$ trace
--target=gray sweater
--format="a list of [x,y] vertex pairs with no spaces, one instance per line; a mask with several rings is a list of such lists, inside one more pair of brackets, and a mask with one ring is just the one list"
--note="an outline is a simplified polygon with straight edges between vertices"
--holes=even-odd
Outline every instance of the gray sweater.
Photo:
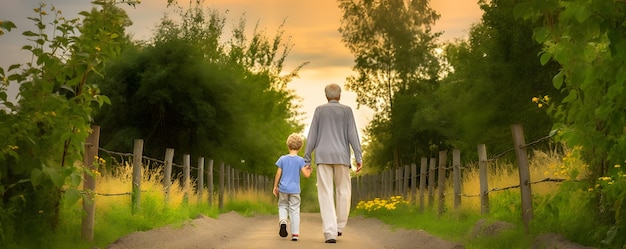
[[308,135],[307,140],[304,158],[307,165],[311,164],[311,155],[315,150],[315,164],[342,164],[347,166],[351,166],[350,157],[351,153],[350,148],[352,148],[357,163],[362,163],[362,152],[358,135],[356,124],[351,107],[338,103],[340,102],[333,100],[325,104],[319,106],[315,109]]

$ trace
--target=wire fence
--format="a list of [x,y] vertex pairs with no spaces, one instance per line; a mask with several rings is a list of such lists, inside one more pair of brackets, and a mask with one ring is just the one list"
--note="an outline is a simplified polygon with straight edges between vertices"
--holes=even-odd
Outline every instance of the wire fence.
[[[197,157],[197,167],[191,167],[191,155],[187,154],[183,155],[183,164],[173,164],[174,149],[167,148],[164,160],[152,158],[143,155],[143,140],[135,138],[133,153],[127,153],[111,151],[98,147],[100,128],[96,126],[92,126],[93,132],[87,139],[85,143],[85,152],[83,164],[88,167],[84,175],[84,181],[82,193],[83,197],[83,207],[86,213],[83,218],[81,233],[82,237],[87,240],[93,240],[95,221],[95,206],[94,201],[96,196],[108,197],[119,196],[131,196],[131,209],[134,215],[139,210],[141,203],[141,193],[146,192],[141,187],[145,177],[143,173],[146,167],[156,168],[163,175],[162,183],[165,196],[165,202],[169,203],[169,195],[172,184],[172,165],[182,169],[182,174],[178,176],[180,186],[186,201],[191,193],[195,192],[198,197],[198,204],[207,203],[210,207],[217,203],[218,209],[223,210],[226,197],[232,198],[237,191],[267,191],[272,184],[269,177],[254,174],[237,170],[226,163],[221,161],[214,169],[214,160],[210,159],[206,161],[204,157]],[[107,154],[119,165],[128,165],[132,167],[132,180],[129,184],[131,191],[118,193],[104,193],[96,191],[95,175],[89,172],[99,171],[95,166],[94,160],[98,160],[100,151]],[[194,180],[191,173],[192,168],[196,172]]]
[[[566,179],[550,178],[534,181],[530,180],[528,161],[526,153],[526,149],[551,139],[554,135],[553,133],[528,143],[523,143],[523,133],[520,126],[513,125],[512,129],[516,146],[502,152],[491,158],[486,158],[486,149],[484,145],[479,145],[479,171],[480,189],[479,193],[473,194],[462,193],[462,171],[469,169],[460,165],[460,154],[459,150],[452,150],[452,164],[447,163],[448,151],[440,151],[439,158],[430,158],[422,157],[420,165],[412,164],[400,168],[387,170],[375,175],[360,175],[353,178],[353,186],[358,186],[353,192],[353,204],[374,198],[389,198],[393,196],[403,196],[414,204],[420,206],[420,210],[424,211],[427,200],[430,208],[438,203],[438,213],[444,213],[446,196],[453,196],[455,209],[461,206],[461,197],[467,197],[472,198],[477,197],[481,198],[481,213],[489,213],[489,193],[514,189],[521,189],[523,206],[522,212],[532,214],[532,209],[530,197],[530,185],[549,182],[558,183],[566,181]],[[488,165],[511,152],[516,152],[520,177],[520,183],[515,185],[502,187],[489,187],[488,178]],[[452,177],[453,192],[446,192],[448,177]],[[524,217],[526,223],[530,218]]]

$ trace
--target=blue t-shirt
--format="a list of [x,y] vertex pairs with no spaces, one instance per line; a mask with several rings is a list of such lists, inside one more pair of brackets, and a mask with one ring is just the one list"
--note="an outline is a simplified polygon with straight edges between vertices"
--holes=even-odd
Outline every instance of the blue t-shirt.
[[278,159],[276,163],[277,167],[281,168],[282,172],[278,187],[279,192],[291,194],[298,194],[301,192],[300,185],[300,177],[301,169],[305,166],[305,162],[303,158],[299,156],[295,155],[283,155]]

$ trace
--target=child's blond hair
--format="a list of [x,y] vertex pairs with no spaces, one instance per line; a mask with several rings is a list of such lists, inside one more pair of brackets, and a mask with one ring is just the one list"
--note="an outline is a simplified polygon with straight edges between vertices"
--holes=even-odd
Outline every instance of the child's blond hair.
[[287,145],[290,150],[298,150],[302,147],[303,143],[303,138],[300,134],[294,133],[293,133],[289,135],[286,142]]

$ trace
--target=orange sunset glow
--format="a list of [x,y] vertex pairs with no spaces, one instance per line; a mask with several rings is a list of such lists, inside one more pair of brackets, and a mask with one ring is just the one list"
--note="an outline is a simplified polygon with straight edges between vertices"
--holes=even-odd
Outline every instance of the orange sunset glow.
[[[293,47],[286,61],[286,70],[291,70],[300,63],[309,62],[300,72],[300,77],[291,82],[290,86],[302,99],[303,123],[307,125],[316,106],[325,102],[323,86],[331,82],[342,84],[352,72],[353,57],[341,42],[341,38],[338,29],[342,14],[336,1],[327,0],[315,1],[272,0],[260,1],[238,0],[205,0],[205,6],[217,9],[226,14],[227,19],[226,30],[238,24],[239,19],[244,15],[250,32],[258,25],[258,29],[265,32],[268,37],[274,37],[276,30],[284,21],[284,42],[289,39]],[[0,19],[13,21],[18,28],[0,38],[0,55],[0,66],[6,68],[11,64],[27,62],[30,56],[19,49],[29,43],[20,33],[33,29],[34,24],[25,17],[33,14],[32,9],[38,7],[38,2],[15,0],[3,1],[3,6],[0,10]],[[442,16],[432,30],[443,33],[441,37],[442,42],[465,37],[471,25],[478,22],[482,13],[478,6],[477,0],[432,0],[429,5]],[[173,18],[172,9],[166,8],[167,0],[145,0],[134,8],[129,6],[124,6],[134,25],[127,29],[137,40],[145,40],[151,38],[154,27],[166,11]],[[91,9],[89,1],[63,0],[46,1],[62,10],[66,17],[76,17],[79,11]],[[358,125],[362,128],[366,126],[372,114],[368,108],[362,106],[357,109],[355,93],[343,92],[342,103],[352,106],[355,110]],[[13,92],[15,95],[16,87],[11,86]],[[188,1],[178,1],[184,4]]]

